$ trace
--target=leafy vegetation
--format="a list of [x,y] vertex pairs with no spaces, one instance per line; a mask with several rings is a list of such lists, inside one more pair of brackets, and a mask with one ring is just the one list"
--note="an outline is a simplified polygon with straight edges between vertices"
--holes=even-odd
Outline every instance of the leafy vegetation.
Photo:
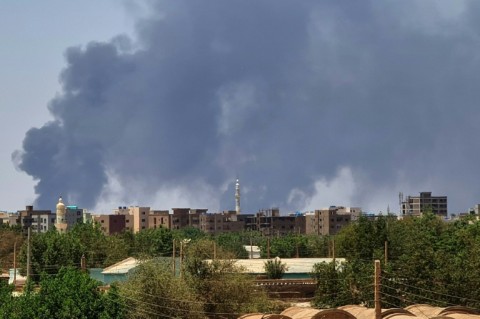
[[22,318],[43,319],[63,319],[72,318],[87,319],[94,318],[102,319],[125,318],[124,313],[124,304],[118,295],[113,294],[116,289],[114,286],[110,292],[102,294],[98,289],[99,283],[94,280],[87,274],[72,268],[61,268],[57,274],[52,276],[45,275],[40,279],[38,292],[33,290],[32,282],[29,282],[25,288],[23,294],[17,297],[12,297],[13,287],[0,283],[0,318],[7,318],[18,319]]
[[266,275],[268,279],[281,279],[288,268],[284,262],[283,264],[279,257],[271,260],[267,260],[264,264],[264,268]]

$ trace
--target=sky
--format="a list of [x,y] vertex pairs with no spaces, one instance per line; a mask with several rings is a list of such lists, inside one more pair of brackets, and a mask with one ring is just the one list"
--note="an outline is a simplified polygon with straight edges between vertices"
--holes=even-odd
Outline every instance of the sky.
[[59,194],[70,204],[105,213],[117,206],[144,205],[159,209],[178,207],[207,208],[212,212],[234,208],[234,179],[240,178],[243,213],[278,206],[283,213],[316,209],[332,205],[359,206],[370,212],[398,212],[398,192],[413,196],[423,191],[448,196],[450,213],[462,212],[480,201],[478,156],[480,152],[478,135],[480,84],[480,3],[464,0],[309,1],[245,0],[45,1],[6,1],[0,11],[0,36],[4,44],[0,53],[0,116],[2,123],[0,166],[3,187],[0,193],[0,210],[14,211],[33,203],[38,208],[53,209]]

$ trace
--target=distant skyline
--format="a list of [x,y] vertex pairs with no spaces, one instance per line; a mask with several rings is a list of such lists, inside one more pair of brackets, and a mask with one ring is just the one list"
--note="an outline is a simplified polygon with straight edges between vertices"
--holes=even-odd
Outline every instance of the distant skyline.
[[43,2],[6,0],[0,11],[0,35],[6,45],[0,51],[0,116],[2,123],[0,166],[3,187],[0,193],[0,210],[14,211],[36,201],[37,208],[52,209],[61,193],[66,202],[101,212],[119,205],[148,205],[155,208],[204,207],[212,211],[234,209],[235,178],[241,179],[243,212],[279,206],[282,212],[315,209],[332,205],[359,206],[366,212],[399,211],[398,192],[413,196],[423,191],[448,196],[449,214],[464,211],[480,201],[480,189],[476,186],[480,168],[477,160],[480,150],[478,137],[480,81],[480,4],[475,1],[452,0],[326,1],[261,0],[250,2],[240,0],[74,1],[47,0]]

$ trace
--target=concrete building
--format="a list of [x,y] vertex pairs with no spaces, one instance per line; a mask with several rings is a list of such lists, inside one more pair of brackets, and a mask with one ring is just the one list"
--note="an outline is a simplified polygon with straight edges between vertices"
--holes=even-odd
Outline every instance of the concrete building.
[[206,233],[213,234],[229,232],[237,232],[241,231],[245,229],[245,222],[237,219],[237,217],[242,215],[237,215],[237,210],[233,211],[225,211],[220,213],[208,214],[200,214],[199,217],[200,222],[199,229]]
[[86,214],[86,210],[84,209],[78,208],[77,206],[71,205],[73,206],[66,206],[65,215],[65,219],[69,229],[75,225],[75,224],[84,222],[84,215]]
[[150,207],[145,207],[133,206],[127,207],[123,206],[119,206],[118,209],[115,209],[114,212],[115,215],[125,215],[125,230],[132,231],[136,233],[149,227],[149,220],[148,216],[150,215]]
[[243,215],[238,215],[237,219],[244,222],[245,230],[250,230],[259,231],[266,236],[277,236],[295,233],[300,234],[305,234],[305,217],[301,214],[292,214],[285,216],[280,216],[279,208],[272,208],[270,209],[262,209],[254,215],[253,214]]
[[447,217],[448,212],[447,209],[447,196],[432,196],[430,192],[421,192],[419,196],[407,196],[404,201],[401,197],[401,206],[402,216],[419,216],[425,212],[430,211],[434,214],[440,216]]
[[163,228],[170,229],[171,225],[171,215],[170,215],[168,210],[152,210],[154,211],[150,211],[150,215],[148,216],[149,222],[149,228],[157,229],[158,228]]
[[102,232],[107,235],[110,235],[123,232],[125,229],[125,225],[126,215],[117,215],[109,214],[107,215],[98,215],[93,217],[94,222],[100,225]]
[[331,207],[305,213],[305,234],[328,235],[336,235],[341,229],[352,221],[357,220],[361,214],[361,208],[357,207],[329,206]]
[[32,206],[26,206],[26,210],[18,211],[17,214],[18,218],[17,220],[22,227],[22,231],[26,234],[30,227],[32,232],[45,232],[49,230],[55,222],[55,217],[50,210],[34,210]]
[[189,227],[200,228],[200,216],[203,214],[207,214],[208,209],[201,209],[179,208],[172,208],[173,212],[171,218],[171,229],[180,229]]
[[20,223],[20,217],[18,213],[9,212],[5,212],[3,211],[1,212],[0,213],[0,224],[7,224],[11,226],[19,225]]

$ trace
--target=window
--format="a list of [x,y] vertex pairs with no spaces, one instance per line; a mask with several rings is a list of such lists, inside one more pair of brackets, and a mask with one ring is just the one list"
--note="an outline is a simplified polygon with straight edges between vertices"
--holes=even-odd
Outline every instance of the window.
[[128,219],[124,222],[129,223],[129,220]]
[[104,222],[104,220],[101,220],[102,225]]
[[140,220],[143,222],[145,222],[145,219]]
[[142,212],[142,215],[145,215],[145,212]]

